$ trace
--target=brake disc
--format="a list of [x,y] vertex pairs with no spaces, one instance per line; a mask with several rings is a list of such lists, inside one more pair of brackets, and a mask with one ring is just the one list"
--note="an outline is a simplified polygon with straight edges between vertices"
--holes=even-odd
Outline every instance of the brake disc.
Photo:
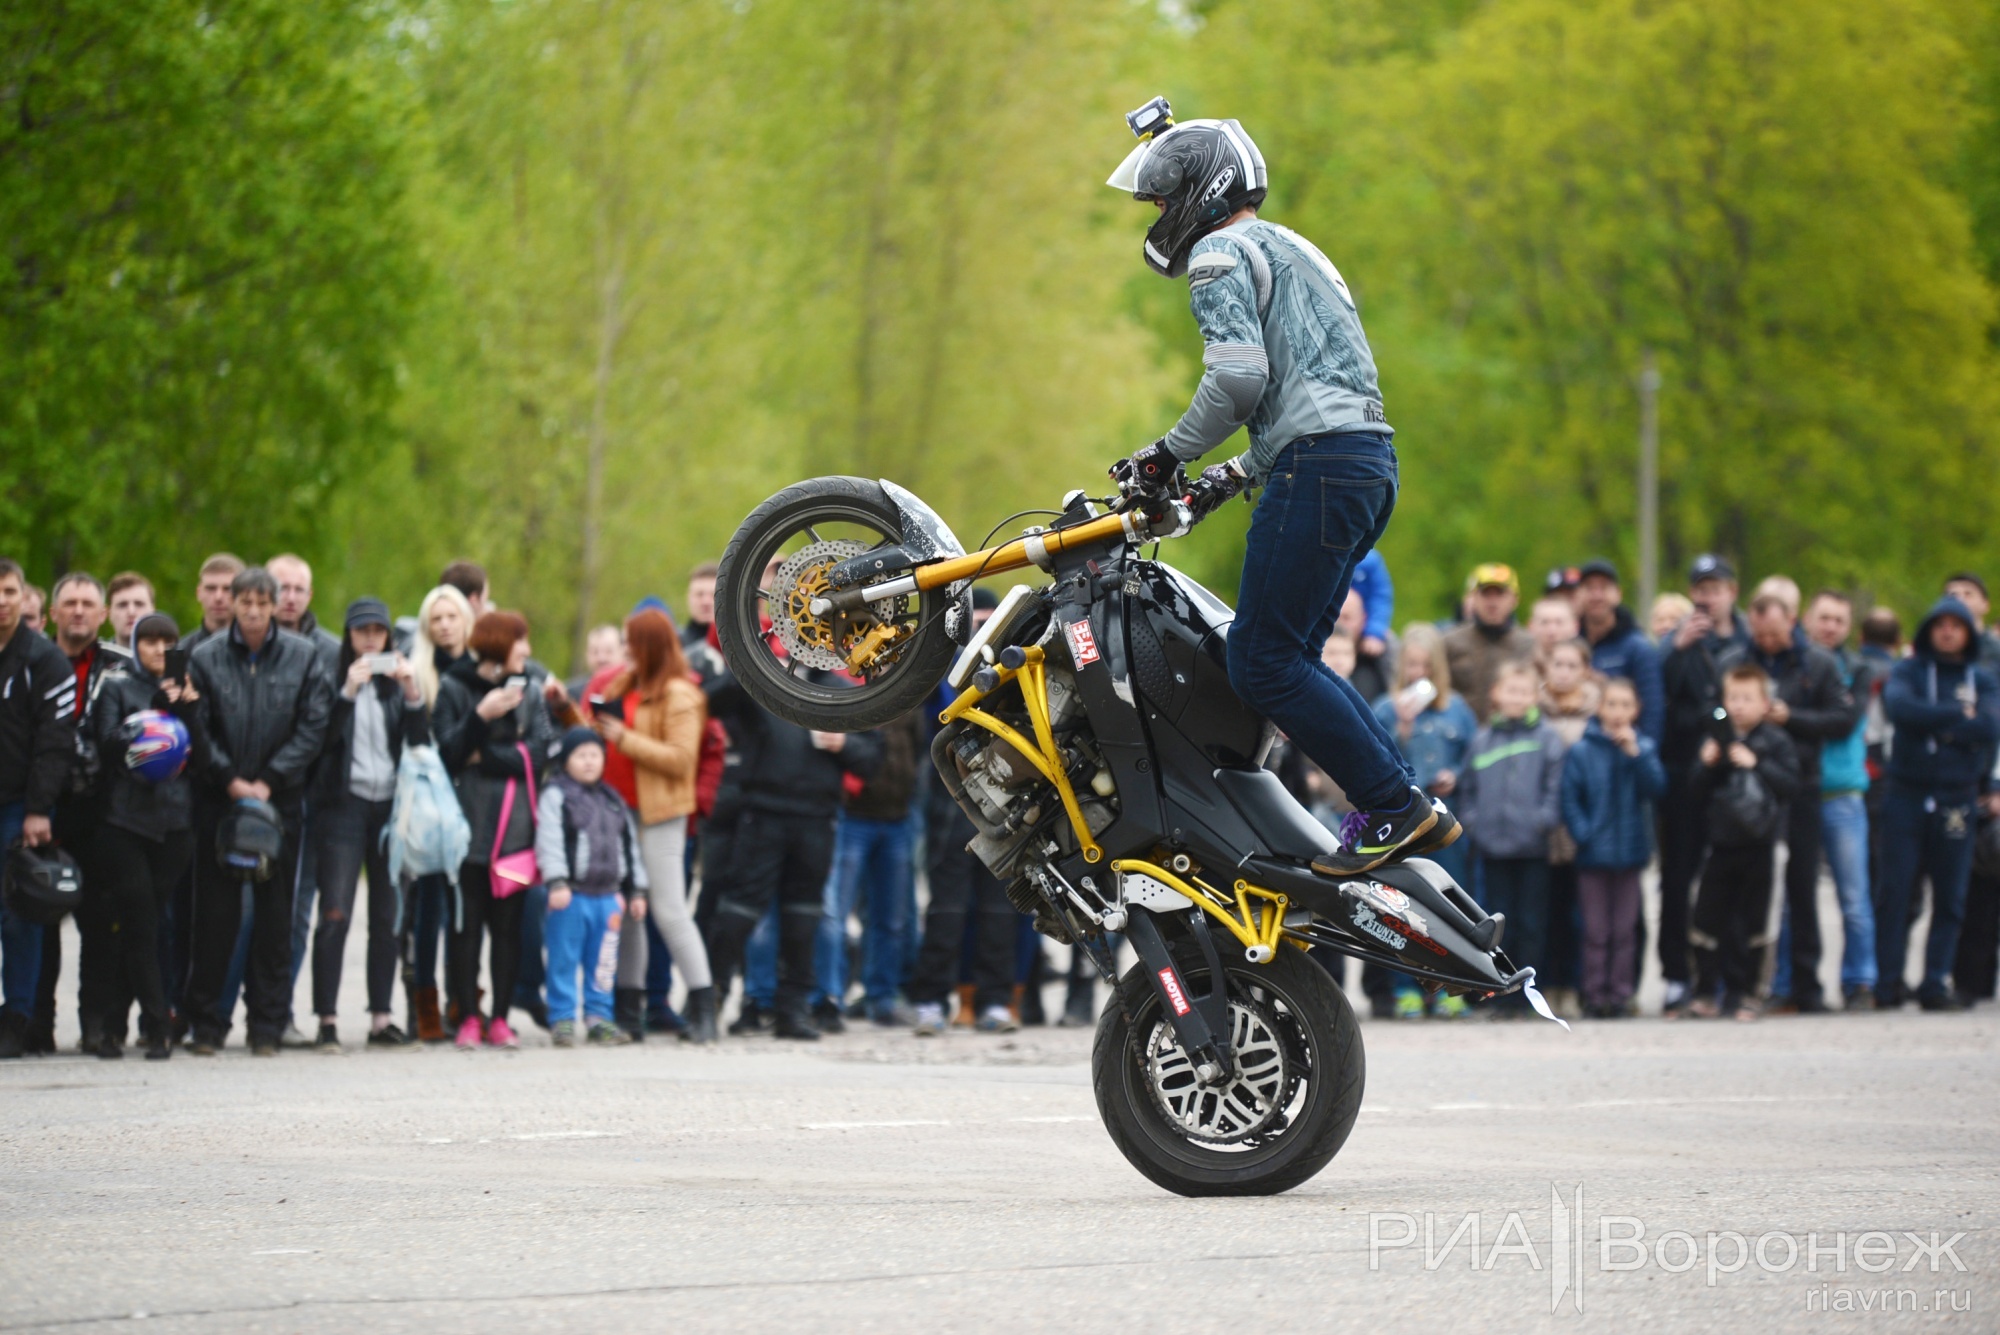
[[[878,622],[895,623],[907,612],[907,597],[881,600],[860,614],[816,615],[809,609],[813,599],[828,590],[827,573],[836,565],[871,549],[867,542],[839,539],[811,543],[783,561],[769,591],[769,606],[775,632],[792,659],[808,667],[829,671],[847,669],[854,648]],[[894,656],[885,652],[875,665]]]
[[1236,1069],[1226,1081],[1206,1086],[1199,1082],[1193,1064],[1178,1043],[1171,1025],[1164,1020],[1156,1021],[1146,1046],[1144,1062],[1148,1085],[1160,1109],[1182,1134],[1193,1140],[1211,1144],[1242,1143],[1279,1126],[1293,1086],[1291,1075],[1292,1059],[1271,1018],[1259,1005],[1231,996],[1228,1011]]

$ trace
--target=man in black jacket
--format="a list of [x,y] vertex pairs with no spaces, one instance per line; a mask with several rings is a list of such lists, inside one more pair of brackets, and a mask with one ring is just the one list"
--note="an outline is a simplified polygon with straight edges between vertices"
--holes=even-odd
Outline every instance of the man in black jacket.
[[1795,744],[1802,781],[1787,803],[1782,834],[1788,848],[1784,891],[1790,943],[1789,968],[1780,963],[1771,1008],[1773,1013],[1826,1013],[1818,972],[1821,950],[1816,901],[1821,855],[1820,762],[1823,744],[1850,736],[1860,719],[1860,711],[1833,656],[1808,640],[1797,625],[1796,605],[1788,596],[1790,585],[1767,579],[1751,603],[1749,644],[1726,650],[1717,660],[1724,671],[1746,661],[1763,669],[1774,685],[1768,722],[1783,729]]
[[[754,702],[726,669],[705,684],[711,716],[723,719],[742,758],[735,770],[739,804],[728,877],[706,941],[718,997],[724,999],[750,936],[775,899],[779,906],[779,973],[775,1035],[781,1038],[818,1039],[809,1004],[815,981],[815,948],[846,774],[866,779],[880,762],[883,747],[876,735],[812,732],[775,717]],[[824,683],[835,679],[814,669],[812,680]]]
[[[270,802],[284,825],[283,849],[266,880],[253,886],[253,925],[246,974],[250,1042],[254,1055],[275,1055],[289,1010],[290,930],[307,778],[325,737],[331,706],[331,689],[312,643],[275,625],[276,583],[262,567],[250,567],[232,581],[233,625],[195,649],[189,671],[204,701],[209,750],[208,784],[220,807],[246,798]],[[217,864],[215,842],[217,817],[211,813],[197,833],[193,956],[186,1008],[195,1029],[190,1052],[210,1056],[225,1039],[232,1017],[221,1013],[220,998],[241,919],[239,885]]]
[[1717,661],[1725,651],[1748,645],[1748,624],[1736,609],[1739,588],[1733,567],[1719,556],[1702,555],[1692,564],[1689,594],[1696,608],[1673,634],[1662,668],[1667,714],[1660,750],[1669,785],[1659,805],[1661,862],[1658,952],[1666,987],[1664,1006],[1676,1010],[1686,1003],[1691,969],[1688,942],[1690,892],[1706,846],[1705,801],[1693,791],[1690,768],[1721,704],[1721,673]]
[[[18,838],[33,848],[48,843],[53,835],[51,817],[68,779],[74,756],[78,696],[76,677],[61,650],[22,621],[28,584],[19,564],[0,557],[0,853]],[[22,1057],[39,975],[42,932],[39,925],[17,919],[0,900],[0,1058]]]

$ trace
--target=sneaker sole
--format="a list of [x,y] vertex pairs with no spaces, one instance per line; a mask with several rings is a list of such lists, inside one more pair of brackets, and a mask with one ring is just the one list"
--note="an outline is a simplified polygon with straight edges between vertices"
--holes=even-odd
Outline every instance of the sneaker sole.
[[[1323,864],[1322,859],[1315,859],[1311,865],[1316,873],[1335,878],[1361,874],[1400,858],[1415,855],[1414,846],[1439,823],[1439,812],[1434,804],[1428,814],[1428,818],[1417,827],[1399,844],[1374,856],[1364,864],[1343,868]],[[1455,840],[1462,827],[1454,820],[1454,831],[1439,843],[1426,846],[1441,848]]]

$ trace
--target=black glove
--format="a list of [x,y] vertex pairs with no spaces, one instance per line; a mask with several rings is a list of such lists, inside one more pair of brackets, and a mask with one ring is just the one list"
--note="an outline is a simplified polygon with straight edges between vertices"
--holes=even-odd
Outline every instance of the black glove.
[[1198,522],[1221,507],[1227,501],[1242,492],[1251,480],[1240,456],[1220,464],[1212,465],[1203,470],[1190,489],[1189,498],[1193,521]]
[[1114,464],[1109,471],[1122,490],[1150,497],[1156,497],[1177,489],[1176,482],[1183,476],[1179,460],[1166,448],[1165,440],[1161,439]]

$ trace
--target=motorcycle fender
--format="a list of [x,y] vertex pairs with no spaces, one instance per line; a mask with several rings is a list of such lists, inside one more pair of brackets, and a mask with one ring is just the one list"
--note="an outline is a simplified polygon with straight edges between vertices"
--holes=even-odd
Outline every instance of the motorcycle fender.
[[911,491],[887,479],[877,479],[900,514],[902,547],[913,564],[965,555],[966,551],[951,529],[929,505]]

